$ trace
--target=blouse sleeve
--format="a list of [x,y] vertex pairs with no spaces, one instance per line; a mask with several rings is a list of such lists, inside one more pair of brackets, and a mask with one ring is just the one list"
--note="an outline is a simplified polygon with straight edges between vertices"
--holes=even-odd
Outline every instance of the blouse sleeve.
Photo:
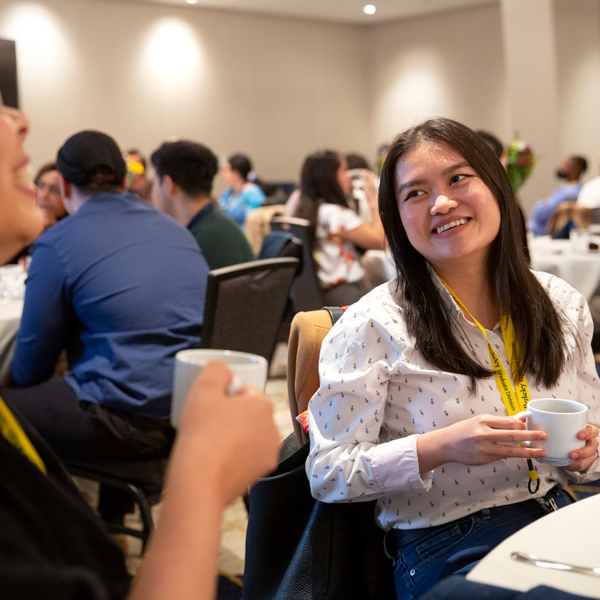
[[352,231],[362,225],[364,224],[359,215],[349,208],[345,208],[334,205],[337,210],[332,210],[330,216],[329,229],[329,233],[334,234],[338,234]]
[[319,361],[320,387],[309,403],[308,412],[311,449],[306,466],[313,496],[321,501],[330,502],[366,501],[390,494],[415,495],[431,488],[432,473],[420,477],[416,445],[416,434],[379,443],[385,424],[390,379],[401,367],[403,347],[398,342],[401,337],[397,320],[382,309],[369,308],[368,297],[356,305],[352,306],[332,329],[323,342]]
[[[588,423],[600,428],[600,383],[591,346],[594,326],[589,308],[583,297],[580,296],[579,311],[577,323],[577,329],[579,337],[579,351],[576,350],[577,362],[577,383],[578,401],[588,406]],[[575,483],[581,483],[600,479],[600,457],[583,473],[564,471],[568,478]]]

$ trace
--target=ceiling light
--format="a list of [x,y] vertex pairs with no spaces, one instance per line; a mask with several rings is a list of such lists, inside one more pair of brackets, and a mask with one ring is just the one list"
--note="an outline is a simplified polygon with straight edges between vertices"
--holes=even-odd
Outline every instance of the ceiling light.
[[195,4],[199,1],[197,0],[186,0],[188,4]]
[[363,12],[368,15],[372,15],[376,12],[376,8],[374,5],[368,4],[370,5],[365,5],[363,8]]

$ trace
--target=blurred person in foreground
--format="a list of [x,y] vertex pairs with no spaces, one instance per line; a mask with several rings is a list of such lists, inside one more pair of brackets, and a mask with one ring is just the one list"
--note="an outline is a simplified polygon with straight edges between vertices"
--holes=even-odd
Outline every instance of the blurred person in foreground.
[[566,180],[567,183],[561,185],[554,190],[548,198],[537,201],[532,207],[531,216],[529,223],[530,228],[536,236],[546,235],[548,223],[560,205],[564,202],[575,202],[581,190],[582,186],[580,179],[587,169],[587,163],[586,159],[580,156],[571,156],[564,159],[556,170],[556,175],[559,179]]
[[[208,600],[215,597],[217,560],[222,510],[255,480],[275,467],[279,437],[273,422],[272,403],[259,391],[250,387],[243,388],[236,396],[227,396],[225,392],[233,376],[222,363],[213,363],[206,368],[192,389],[185,405],[168,472],[166,497],[162,506],[161,517],[132,590],[121,552],[106,533],[103,525],[83,498],[56,456],[22,415],[12,410],[0,397],[0,523],[0,585],[5,600],[24,600],[43,597],[47,600],[120,600],[127,597],[131,600]],[[43,231],[43,218],[37,206],[35,188],[25,183],[28,158],[22,144],[30,125],[22,113],[2,106],[0,101],[0,205],[3,217],[0,221],[0,260],[4,261]]]
[[[209,268],[190,232],[133,195],[123,193],[126,166],[116,142],[106,134],[85,130],[69,138],[58,152],[57,165],[63,190],[63,202],[71,215],[46,231],[34,244],[24,307],[10,372],[15,387],[0,390],[28,419],[64,461],[80,465],[154,460],[168,457],[175,433],[169,423],[174,357],[177,351],[199,346]],[[133,505],[125,493],[102,485],[98,509],[105,521],[120,524]],[[53,377],[61,350],[66,349],[69,371],[62,377]]]
[[184,226],[188,228],[196,240],[211,270],[255,260],[254,255],[246,238],[235,222],[224,214],[216,204],[212,196],[213,180],[218,170],[218,160],[208,147],[190,141],[164,142],[150,157],[155,170],[155,175],[152,187],[152,203],[154,207],[173,217]]

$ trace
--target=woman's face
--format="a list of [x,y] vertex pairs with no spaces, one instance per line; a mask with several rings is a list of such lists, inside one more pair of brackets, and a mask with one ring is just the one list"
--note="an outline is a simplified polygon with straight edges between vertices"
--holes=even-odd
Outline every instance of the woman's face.
[[336,174],[337,180],[341,188],[345,195],[350,195],[352,185],[350,176],[347,173],[347,162],[345,157],[340,157],[340,164],[337,170]]
[[29,158],[23,147],[23,142],[30,126],[27,119],[20,111],[0,105],[0,215],[0,258],[1,262],[7,260],[30,241],[34,239],[42,232],[43,226],[42,215],[36,204],[36,191],[34,185],[26,183]]
[[490,245],[497,235],[500,227],[500,212],[498,204],[491,191],[464,158],[451,147],[444,144],[422,143],[397,162],[396,169],[396,187],[400,216],[410,242],[416,250],[424,256],[434,268],[456,265],[462,260],[484,260]]
[[239,172],[234,170],[231,166],[229,162],[226,162],[222,169],[222,174],[224,179],[228,186],[233,186],[243,180]]
[[37,179],[37,199],[38,205],[42,211],[44,220],[44,225],[46,228],[52,226],[59,220],[67,215],[66,211],[63,204],[60,189],[60,175],[58,171],[54,170],[43,174]]

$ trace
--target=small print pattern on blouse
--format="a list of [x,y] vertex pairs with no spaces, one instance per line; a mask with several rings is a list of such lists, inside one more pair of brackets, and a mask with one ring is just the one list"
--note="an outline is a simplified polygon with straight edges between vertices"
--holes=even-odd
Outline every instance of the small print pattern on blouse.
[[364,224],[359,216],[349,208],[329,203],[322,203],[319,207],[316,230],[317,247],[314,254],[318,267],[318,276],[323,287],[327,288],[333,285],[346,282],[351,283],[361,280],[364,276],[364,271],[357,257],[353,244],[336,239],[340,233],[349,232]]
[[[527,462],[523,459],[503,459],[479,467],[450,463],[420,476],[416,444],[417,436],[481,414],[508,416],[493,377],[478,382],[474,394],[468,377],[438,370],[425,361],[417,352],[405,326],[402,310],[395,301],[394,281],[377,288],[349,308],[324,340],[319,358],[320,388],[310,401],[308,413],[311,451],[305,465],[313,496],[325,502],[351,502],[377,499],[376,519],[383,529],[410,529],[440,525],[486,508],[529,500]],[[588,407],[588,423],[600,424],[600,386],[591,349],[593,323],[584,297],[563,281],[546,273],[534,273],[557,307],[571,321],[580,336],[582,352],[577,351],[574,337],[569,340],[570,363],[556,386],[549,390],[529,380],[531,398],[564,398],[579,401]],[[491,364],[485,339],[476,326],[467,320],[438,278],[431,272],[442,299],[451,307],[464,347],[486,367]],[[567,473],[562,469],[533,461],[541,482],[536,496],[542,496],[555,484],[567,485]],[[487,336],[512,379],[499,323]],[[568,473],[568,478],[577,483],[600,478],[600,458],[592,465],[587,474]]]

